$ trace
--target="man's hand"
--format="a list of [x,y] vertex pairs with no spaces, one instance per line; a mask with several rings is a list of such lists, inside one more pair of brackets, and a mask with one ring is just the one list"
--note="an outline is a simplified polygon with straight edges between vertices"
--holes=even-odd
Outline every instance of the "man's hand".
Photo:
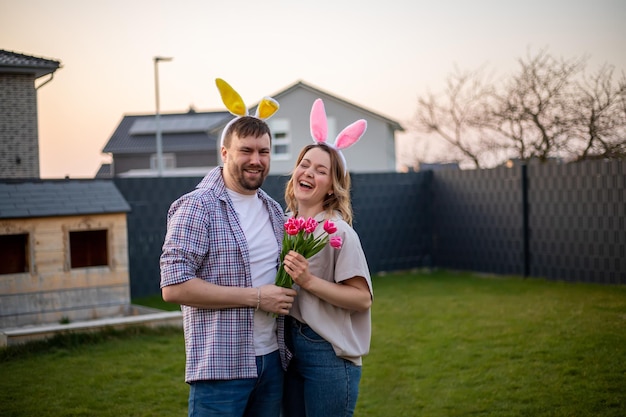
[[259,309],[269,312],[281,315],[285,315],[289,313],[297,292],[292,289],[280,287],[273,284],[261,286],[260,289],[260,302]]

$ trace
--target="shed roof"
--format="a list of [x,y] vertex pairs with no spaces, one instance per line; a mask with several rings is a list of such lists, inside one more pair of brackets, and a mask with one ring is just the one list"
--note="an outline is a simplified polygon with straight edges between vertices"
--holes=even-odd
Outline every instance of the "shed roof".
[[113,182],[108,180],[4,180],[0,184],[0,219],[43,217],[128,212],[132,209]]
[[19,53],[0,49],[0,73],[21,74],[33,74],[37,78],[52,73],[62,66],[59,61],[38,57],[26,55]]

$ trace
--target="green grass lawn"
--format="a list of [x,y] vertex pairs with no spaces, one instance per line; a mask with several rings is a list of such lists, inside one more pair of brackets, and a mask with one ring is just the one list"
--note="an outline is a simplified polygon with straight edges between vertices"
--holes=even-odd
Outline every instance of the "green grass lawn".
[[[379,276],[374,278],[373,333],[371,352],[364,360],[363,375],[356,416],[616,416],[626,416],[626,287],[552,282],[542,280],[505,277],[483,277],[463,273],[437,272]],[[156,330],[138,329],[130,331],[58,337],[48,342],[0,350],[0,416],[186,416],[187,385],[183,382],[184,350],[181,329]],[[148,306],[173,309],[178,307],[163,303],[158,296],[134,301]]]

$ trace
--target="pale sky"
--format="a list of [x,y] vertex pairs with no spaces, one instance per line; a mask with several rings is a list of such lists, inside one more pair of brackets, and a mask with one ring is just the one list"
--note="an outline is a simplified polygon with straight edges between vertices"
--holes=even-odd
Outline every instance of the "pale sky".
[[[416,110],[417,98],[430,91],[438,93],[455,66],[468,71],[486,64],[499,75],[511,72],[530,49],[537,51],[546,47],[554,57],[570,58],[590,55],[588,70],[595,70],[605,63],[614,65],[619,72],[626,71],[626,0],[442,0],[438,1],[404,0],[367,1],[359,0],[222,0],[0,0],[0,49],[62,61],[52,81],[38,90],[41,178],[93,178],[101,163],[110,161],[101,151],[125,114],[153,114],[155,110],[154,55],[173,57],[174,61],[159,64],[161,113],[185,111],[192,105],[198,111],[225,110],[213,81],[217,76],[226,80],[238,91],[248,105],[256,104],[262,96],[272,95],[300,80],[390,118],[406,126]],[[399,135],[400,146],[410,147],[411,133]],[[429,146],[415,151],[428,152]]]

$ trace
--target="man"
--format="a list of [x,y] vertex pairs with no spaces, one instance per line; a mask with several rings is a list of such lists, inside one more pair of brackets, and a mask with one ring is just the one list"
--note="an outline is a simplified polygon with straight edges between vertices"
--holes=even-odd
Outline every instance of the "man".
[[168,212],[167,232],[161,257],[161,282],[162,296],[165,301],[180,304],[183,312],[186,353],[185,381],[190,384],[189,416],[244,416],[279,417],[283,385],[283,370],[280,357],[284,355],[284,341],[278,329],[293,303],[297,291],[274,286],[284,222],[282,208],[260,188],[269,171],[270,163],[271,135],[268,125],[261,119],[247,115],[236,119],[225,128],[221,154],[223,165],[210,171],[194,190],[175,201]]

